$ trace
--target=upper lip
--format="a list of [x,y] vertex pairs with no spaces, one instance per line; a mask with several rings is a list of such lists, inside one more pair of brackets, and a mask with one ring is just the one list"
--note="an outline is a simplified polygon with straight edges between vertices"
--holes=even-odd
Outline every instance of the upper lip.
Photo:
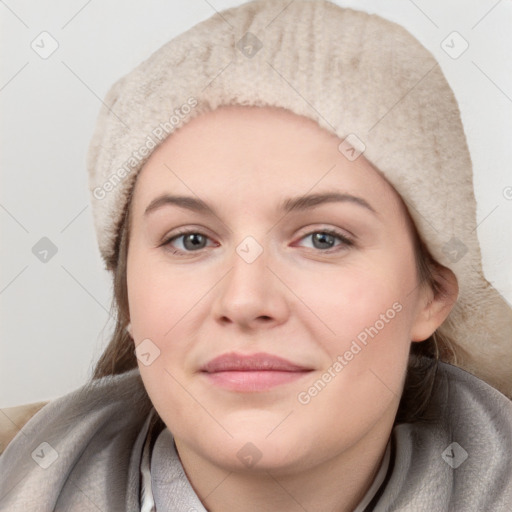
[[226,353],[211,360],[201,367],[201,371],[211,373],[233,371],[286,371],[290,372],[307,371],[311,369],[274,355],[265,353],[257,353],[248,355],[233,353]]

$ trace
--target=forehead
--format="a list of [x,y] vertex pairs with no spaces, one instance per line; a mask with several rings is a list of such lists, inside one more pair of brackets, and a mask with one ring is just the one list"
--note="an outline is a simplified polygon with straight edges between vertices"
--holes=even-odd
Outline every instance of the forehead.
[[229,204],[247,208],[266,205],[273,206],[287,197],[336,191],[361,196],[381,210],[396,210],[400,200],[398,195],[377,169],[370,164],[362,155],[352,162],[337,148],[342,141],[334,134],[328,132],[311,120],[280,108],[262,107],[224,106],[194,118],[165,140],[153,153],[139,174],[134,191],[132,208],[140,210],[158,194],[165,192],[182,195],[195,196],[225,205]]

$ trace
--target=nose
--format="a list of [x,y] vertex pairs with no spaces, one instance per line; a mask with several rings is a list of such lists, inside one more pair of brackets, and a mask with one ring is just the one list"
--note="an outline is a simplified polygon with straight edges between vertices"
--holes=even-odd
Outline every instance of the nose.
[[230,269],[218,285],[216,298],[212,308],[212,312],[216,320],[223,324],[235,324],[240,328],[246,331],[263,327],[268,328],[285,322],[289,313],[289,308],[284,276],[278,276],[279,272],[274,269],[265,249],[254,261],[248,262],[236,252],[231,260],[232,265]]

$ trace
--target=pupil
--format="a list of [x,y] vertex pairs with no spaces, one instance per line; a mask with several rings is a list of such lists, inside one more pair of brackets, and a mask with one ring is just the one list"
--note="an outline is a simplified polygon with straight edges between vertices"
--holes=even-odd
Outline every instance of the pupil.
[[[184,242],[186,247],[187,241],[190,241],[192,245],[191,246],[192,249],[197,248],[198,238],[200,238],[203,236],[202,235],[194,233],[193,234],[189,234],[185,239],[186,240]],[[199,244],[201,243],[199,240]]]
[[[314,239],[315,241],[319,241],[321,243],[327,244],[328,249],[329,248],[332,247],[332,238],[334,236],[326,233],[318,233],[314,235]],[[328,243],[325,239],[326,239],[326,237],[330,238],[331,239]]]

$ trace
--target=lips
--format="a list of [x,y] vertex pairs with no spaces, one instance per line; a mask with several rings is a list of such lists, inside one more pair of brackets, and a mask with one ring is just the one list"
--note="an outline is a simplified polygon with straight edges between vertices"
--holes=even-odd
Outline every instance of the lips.
[[201,368],[201,373],[213,384],[234,391],[246,392],[267,390],[276,386],[288,383],[307,375],[312,369],[277,356],[265,353],[259,353],[248,355],[229,353],[217,357],[210,361]]
[[310,369],[274,355],[264,353],[260,353],[249,355],[242,355],[234,353],[229,353],[217,357],[212,360],[202,367],[202,371],[209,373],[213,373],[229,371],[282,371],[287,372],[306,371]]

